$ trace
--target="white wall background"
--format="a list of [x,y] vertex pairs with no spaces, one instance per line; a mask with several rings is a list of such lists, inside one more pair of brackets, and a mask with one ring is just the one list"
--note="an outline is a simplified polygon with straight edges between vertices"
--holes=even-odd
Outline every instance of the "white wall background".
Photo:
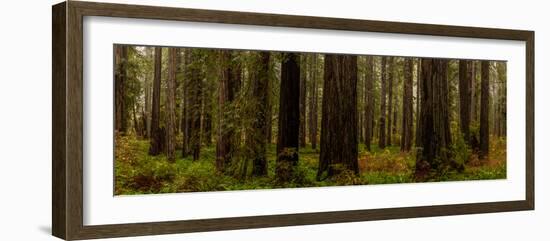
[[[353,1],[349,0],[328,1],[314,0],[232,0],[195,0],[191,1],[157,0],[157,4],[166,3],[177,4],[184,7],[353,18],[475,26],[535,30],[536,34],[536,154],[536,210],[531,212],[503,213],[336,224],[202,233],[129,238],[119,240],[183,240],[196,241],[237,240],[241,241],[252,240],[280,241],[303,240],[364,240],[368,239],[407,240],[548,240],[550,234],[547,228],[550,221],[550,174],[549,154],[545,142],[550,130],[545,124],[550,116],[545,104],[550,98],[546,92],[549,86],[550,74],[544,66],[550,66],[550,58],[544,54],[549,53],[550,35],[548,7],[544,1],[529,0],[517,1],[491,1],[457,0],[452,1],[420,0],[413,1],[401,0]],[[49,234],[51,229],[51,65],[51,5],[59,1],[29,0],[25,1],[6,1],[0,9],[0,190],[0,240],[57,240]],[[126,0],[131,3],[154,2],[143,0]]]

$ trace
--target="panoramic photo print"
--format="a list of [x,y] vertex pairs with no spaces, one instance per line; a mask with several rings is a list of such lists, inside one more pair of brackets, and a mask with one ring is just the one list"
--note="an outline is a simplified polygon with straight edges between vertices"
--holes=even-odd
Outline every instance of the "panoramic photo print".
[[114,149],[115,195],[121,195],[311,187],[506,179],[506,61],[311,53],[129,45],[114,44],[113,48],[114,66]]

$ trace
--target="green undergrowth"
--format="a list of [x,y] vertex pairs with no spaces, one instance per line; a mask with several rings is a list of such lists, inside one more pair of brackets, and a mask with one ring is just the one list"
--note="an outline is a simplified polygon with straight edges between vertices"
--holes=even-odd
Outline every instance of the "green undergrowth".
[[[316,179],[319,151],[308,146],[299,150],[299,164],[295,168],[293,178],[287,182],[280,182],[275,175],[275,144],[269,145],[267,156],[268,160],[268,177],[248,177],[244,178],[237,175],[216,174],[215,169],[215,146],[206,146],[201,149],[201,155],[199,161],[193,161],[191,157],[181,158],[181,150],[177,150],[177,158],[175,162],[169,162],[164,154],[153,156],[148,155],[149,142],[130,136],[118,137],[115,154],[115,195],[124,195],[162,193],[219,191],[283,188],[332,186],[404,183],[414,182],[415,156],[415,150],[408,153],[401,153],[398,146],[390,146],[384,149],[380,149],[374,144],[370,153],[362,143],[359,147],[359,161],[360,175],[356,176],[349,172],[344,172],[332,178],[320,181]],[[496,154],[489,155],[489,163],[481,163],[476,160],[463,160],[472,164],[466,164],[464,171],[447,171],[427,181],[451,181],[497,179],[506,178],[505,142],[496,140],[491,146],[491,152]]]

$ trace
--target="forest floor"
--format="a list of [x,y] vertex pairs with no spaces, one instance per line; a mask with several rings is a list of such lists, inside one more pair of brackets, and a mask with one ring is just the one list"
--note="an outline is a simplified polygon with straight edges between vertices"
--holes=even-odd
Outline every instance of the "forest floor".
[[[410,183],[415,182],[414,176],[415,162],[415,150],[408,153],[400,151],[399,146],[390,146],[380,150],[375,144],[372,151],[368,152],[362,143],[359,147],[359,161],[360,175],[350,175],[345,173],[334,178],[320,181],[316,180],[319,154],[319,150],[314,150],[309,146],[299,149],[299,165],[295,172],[295,177],[291,182],[281,183],[277,181],[274,174],[275,158],[275,144],[269,145],[267,156],[268,160],[268,177],[248,177],[244,179],[228,175],[220,175],[215,172],[215,145],[203,147],[199,161],[193,161],[191,157],[181,158],[181,149],[177,153],[177,158],[175,162],[169,162],[164,154],[153,156],[148,156],[149,141],[138,139],[132,136],[118,137],[115,154],[115,195],[188,192],[262,189],[304,187],[312,187],[346,185],[386,184],[397,183]],[[491,138],[489,157],[485,160],[478,160],[477,155],[467,154],[464,171],[447,170],[426,181],[452,181],[498,179],[506,178],[506,139]]]

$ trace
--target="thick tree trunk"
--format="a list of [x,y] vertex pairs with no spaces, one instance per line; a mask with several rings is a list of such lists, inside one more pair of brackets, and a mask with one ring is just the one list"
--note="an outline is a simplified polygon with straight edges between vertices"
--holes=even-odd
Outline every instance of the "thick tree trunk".
[[201,61],[202,55],[198,50],[190,50],[189,52],[191,60],[188,66],[189,80],[188,91],[189,109],[189,113],[188,113],[190,121],[189,132],[189,144],[190,152],[192,153],[194,161],[198,160],[200,156],[201,138],[201,125],[203,85],[202,64],[196,63]]
[[152,110],[151,133],[151,138],[150,142],[149,155],[158,155],[163,151],[165,143],[164,142],[164,134],[160,128],[160,93],[161,83],[162,61],[162,47],[155,47],[154,54],[155,55],[154,68],[153,94],[152,101]]
[[451,164],[452,160],[450,127],[449,124],[449,119],[447,71],[447,60],[439,59],[422,59],[422,71],[421,112],[422,124],[421,143],[422,145],[416,160],[416,170],[415,175],[418,180],[424,180],[430,176],[434,171],[436,172]]
[[324,65],[325,66],[324,79],[321,130],[321,148],[317,178],[322,180],[324,176],[330,177],[337,175],[343,171],[348,171],[355,175],[359,173],[358,165],[357,120],[357,57],[350,55],[338,55],[326,54]]
[[403,111],[402,123],[401,146],[401,151],[410,151],[412,142],[413,134],[413,104],[412,100],[413,90],[413,77],[412,79],[413,71],[413,63],[411,58],[405,58],[404,63],[403,74],[404,72],[403,99],[402,105]]
[[177,70],[176,61],[177,54],[176,48],[169,48],[168,65],[168,76],[166,92],[166,115],[165,119],[166,123],[166,150],[167,156],[169,161],[175,161],[175,144],[176,124],[175,115],[176,109],[175,105],[176,71]]
[[480,159],[486,158],[489,152],[489,108],[490,96],[489,89],[490,67],[489,69],[490,61],[481,61],[481,91],[480,114]]
[[219,80],[218,109],[217,143],[216,150],[216,170],[221,173],[226,172],[232,163],[233,152],[235,148],[234,144],[235,134],[235,122],[232,115],[232,104],[236,97],[237,85],[240,81],[241,76],[240,73],[241,71],[239,63],[233,59],[235,55],[231,50],[222,50],[220,54],[220,64],[221,68]]
[[317,147],[318,113],[317,111],[318,107],[318,89],[317,82],[318,84],[317,75],[317,61],[318,57],[316,53],[311,56],[310,81],[311,87],[310,91],[309,124],[309,132],[310,136],[309,137],[311,144],[312,149],[316,149]]
[[472,66],[472,62],[467,60],[459,60],[459,80],[460,112],[460,126],[463,137],[465,143],[470,143],[470,128],[471,100]]
[[115,45],[115,61],[116,63],[115,80],[115,130],[120,133],[125,134],[127,130],[127,121],[126,98],[125,88],[127,79],[127,69],[128,55],[127,46],[119,45]]
[[281,70],[281,82],[280,86],[278,135],[277,146],[277,161],[276,170],[277,178],[282,181],[290,181],[293,175],[293,170],[298,162],[300,111],[300,78],[299,55],[292,53],[284,55]]
[[270,52],[263,51],[258,53],[256,64],[253,75],[252,84],[253,97],[257,107],[255,118],[252,124],[254,130],[248,138],[249,142],[250,142],[248,146],[253,149],[252,155],[252,176],[267,176],[266,144],[267,136],[267,113],[269,102],[270,93],[269,88],[269,74]]
[[300,109],[300,118],[299,137],[300,147],[306,147],[306,135],[307,131],[306,126],[306,97],[307,85],[306,80],[308,68],[307,67],[307,58],[305,54],[301,54],[300,57],[300,97],[299,101]]
[[386,144],[386,84],[387,80],[386,71],[386,67],[387,57],[382,57],[381,66],[381,86],[380,103],[380,107],[379,130],[379,141],[378,145],[381,149],[385,148]]
[[367,65],[367,69],[365,78],[366,84],[365,82],[366,88],[365,94],[366,96],[366,102],[365,107],[366,105],[365,114],[366,112],[365,121],[365,144],[368,151],[371,151],[371,143],[373,135],[374,129],[374,105],[375,107],[374,100],[374,75],[375,77],[374,68],[374,56],[366,56]]

